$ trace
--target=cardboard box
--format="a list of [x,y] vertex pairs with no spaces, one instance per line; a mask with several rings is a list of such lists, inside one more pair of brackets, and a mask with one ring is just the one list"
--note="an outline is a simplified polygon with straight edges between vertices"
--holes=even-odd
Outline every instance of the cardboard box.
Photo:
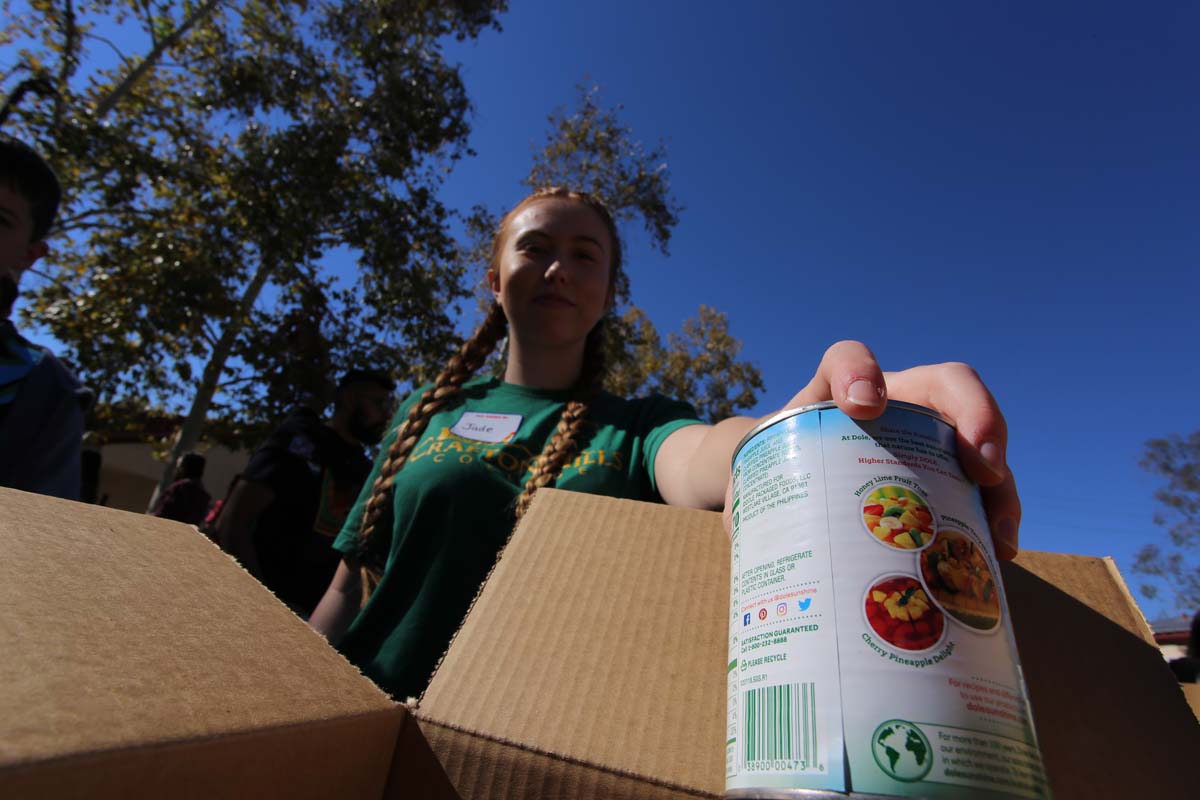
[[222,797],[363,798],[435,796],[442,777],[435,761],[420,758],[424,743],[410,715],[360,674],[248,574],[189,525],[0,488],[0,797],[6,798],[115,797],[214,798]]
[[[713,798],[723,792],[729,545],[718,514],[543,489],[522,522],[455,639],[416,711],[422,729],[462,798]],[[1110,559],[1027,552],[1004,570],[1013,622],[1047,769],[1056,798],[1195,797],[1189,768],[1200,750],[1200,727],[1155,646],[1146,624]]]
[[1195,714],[1200,718],[1200,684],[1182,684],[1181,687],[1188,702]]
[[[717,798],[723,789],[728,542],[717,514],[544,490],[520,527],[452,645],[414,717],[380,692],[246,573],[192,528],[163,520],[0,489],[0,798],[116,797],[395,798]],[[1187,765],[1200,749],[1200,731],[1110,560],[1025,552],[1005,573],[1014,623],[1047,766],[1057,798],[1192,797]]]

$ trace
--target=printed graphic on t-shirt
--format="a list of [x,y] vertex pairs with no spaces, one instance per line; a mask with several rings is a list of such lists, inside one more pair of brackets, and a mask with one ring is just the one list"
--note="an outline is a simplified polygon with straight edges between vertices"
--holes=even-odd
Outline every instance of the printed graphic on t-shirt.
[[[413,450],[408,460],[411,464],[430,457],[436,464],[451,460],[460,464],[469,464],[477,461],[503,473],[510,482],[522,482],[532,462],[538,454],[521,444],[509,443],[492,445],[465,439],[452,433],[451,428],[442,428],[439,432],[427,434]],[[623,473],[626,469],[626,459],[620,451],[614,449],[588,448],[581,450],[572,462],[564,467],[564,477],[568,471],[576,471],[582,476],[592,468],[608,468]]]
[[314,532],[333,539],[341,530],[357,497],[359,487],[337,480],[330,469],[326,468],[323,473],[318,512],[314,520]]

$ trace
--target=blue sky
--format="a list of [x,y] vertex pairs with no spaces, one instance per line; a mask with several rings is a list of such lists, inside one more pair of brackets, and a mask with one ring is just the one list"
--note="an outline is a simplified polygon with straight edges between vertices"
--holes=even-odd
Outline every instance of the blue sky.
[[[975,365],[1001,403],[1011,427],[1010,455],[1026,510],[1021,542],[1025,548],[1113,556],[1136,588],[1130,567],[1138,547],[1166,536],[1152,521],[1157,480],[1137,466],[1146,439],[1196,429],[1200,381],[1196,369],[1200,188],[1200,5],[1181,3],[703,3],[668,0],[590,4],[514,0],[500,31],[447,49],[461,65],[474,108],[471,145],[479,155],[458,163],[442,194],[447,205],[465,210],[480,202],[501,210],[519,199],[532,148],[544,140],[550,111],[573,104],[578,82],[599,83],[604,104],[623,104],[623,118],[646,143],[666,142],[674,191],[685,208],[665,258],[635,229],[627,234],[634,300],[666,335],[705,303],[723,311],[768,385],[754,413],[769,414],[806,383],[826,346],[842,338],[862,339],[888,369],[957,359]],[[1167,609],[1163,603],[1141,601],[1150,617]]]
[[[499,32],[449,50],[461,62],[475,110],[471,143],[479,155],[456,168],[443,196],[449,205],[506,207],[519,198],[532,147],[544,139],[549,110],[571,104],[584,77],[601,86],[604,103],[624,105],[623,118],[646,143],[665,140],[674,189],[685,208],[665,259],[636,234],[629,238],[633,297],[663,332],[675,329],[703,303],[722,309],[768,384],[756,412],[771,412],[806,383],[827,344],[846,337],[868,342],[887,369],[956,359],[975,365],[1001,403],[1011,428],[1010,457],[1024,502],[1023,547],[1115,557],[1130,583],[1134,552],[1165,534],[1153,524],[1155,479],[1137,466],[1146,439],[1196,429],[1200,379],[1196,374],[1200,185],[1200,6],[1181,4],[945,4],[616,2],[605,5],[515,1]],[[1151,617],[1167,606],[1141,600]]]

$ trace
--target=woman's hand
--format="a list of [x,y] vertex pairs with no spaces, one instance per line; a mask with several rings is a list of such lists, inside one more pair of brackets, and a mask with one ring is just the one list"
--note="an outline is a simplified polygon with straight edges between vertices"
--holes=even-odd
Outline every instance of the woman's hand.
[[[833,399],[843,412],[855,419],[873,419],[882,414],[889,399],[915,403],[935,410],[950,421],[957,430],[958,456],[968,476],[979,484],[999,558],[1009,560],[1017,554],[1021,508],[1012,474],[1006,464],[1007,430],[1005,421],[993,397],[974,370],[965,364],[953,363],[918,367],[894,373],[883,373],[869,348],[859,342],[843,341],[828,348],[810,383],[789,401],[784,410]],[[725,503],[728,517],[732,487],[730,480]]]

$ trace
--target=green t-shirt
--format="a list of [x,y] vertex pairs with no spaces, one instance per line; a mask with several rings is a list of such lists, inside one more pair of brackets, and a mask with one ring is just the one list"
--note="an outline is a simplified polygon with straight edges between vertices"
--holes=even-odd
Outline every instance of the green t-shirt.
[[[420,695],[512,529],[512,506],[528,476],[528,467],[552,436],[567,402],[567,392],[532,389],[491,379],[475,379],[465,383],[458,403],[434,416],[395,479],[394,530],[374,537],[370,558],[385,563],[384,578],[341,642],[341,652],[386,691],[399,698]],[[653,465],[659,446],[676,429],[700,422],[690,405],[657,396],[628,400],[604,392],[589,405],[589,433],[573,462],[564,468],[553,486],[562,489],[642,500],[658,500]],[[420,390],[401,405],[370,476],[333,547],[355,555],[363,508],[396,429],[420,395]],[[511,431],[512,435],[504,441],[480,441],[500,438]]]

